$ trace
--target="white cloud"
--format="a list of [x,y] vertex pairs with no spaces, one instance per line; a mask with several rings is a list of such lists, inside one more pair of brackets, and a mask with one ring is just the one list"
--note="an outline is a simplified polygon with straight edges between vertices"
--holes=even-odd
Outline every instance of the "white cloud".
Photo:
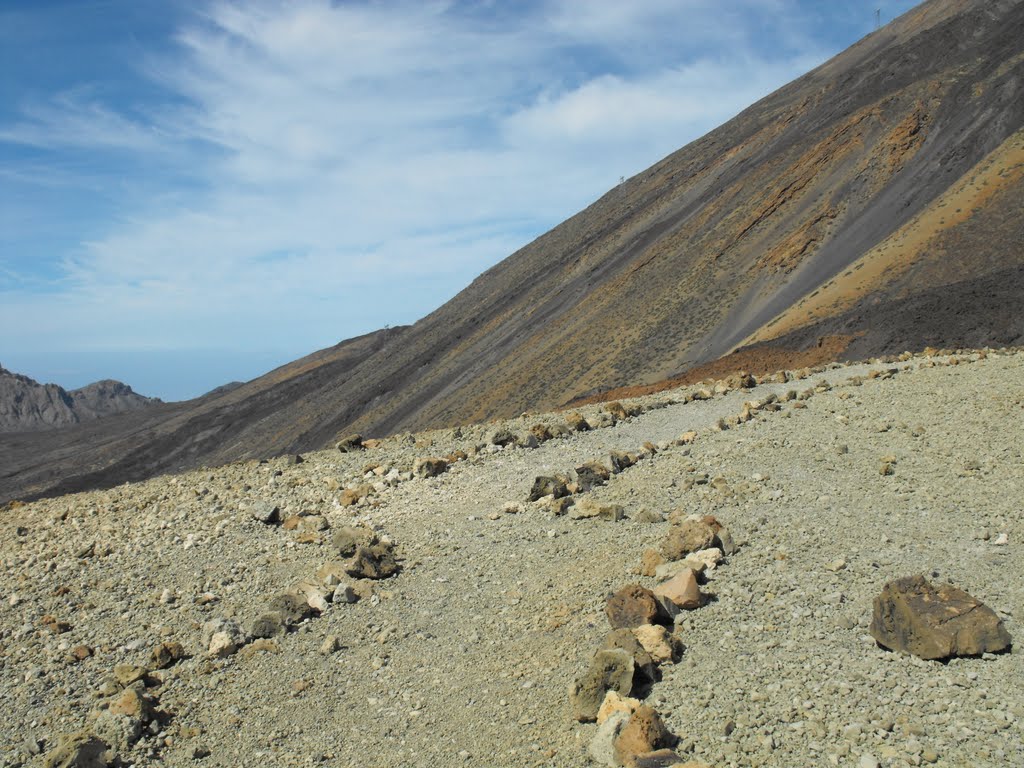
[[[0,325],[31,316],[32,345],[175,348],[279,344],[300,353],[388,323],[410,322],[438,305],[487,267],[602,193],[622,175],[633,175],[824,58],[812,43],[795,56],[766,56],[744,42],[764,20],[755,12],[722,25],[720,4],[704,1],[685,6],[665,0],[640,4],[549,2],[534,13],[493,19],[448,3],[342,4],[313,0],[305,2],[216,2],[178,34],[178,54],[142,63],[172,98],[143,116],[86,99],[61,97],[45,108],[35,106],[17,126],[0,129],[0,139],[58,151],[73,146],[100,152],[170,153],[197,183],[185,190],[123,201],[122,213],[63,260],[67,287],[48,296],[8,294],[0,297]],[[728,43],[725,55],[709,49]]]

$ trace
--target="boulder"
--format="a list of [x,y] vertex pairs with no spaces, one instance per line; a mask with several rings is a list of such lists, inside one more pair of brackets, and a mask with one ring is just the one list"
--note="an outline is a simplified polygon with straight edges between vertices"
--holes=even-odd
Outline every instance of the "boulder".
[[932,584],[920,575],[895,580],[885,585],[880,595],[875,598],[870,633],[881,646],[927,659],[945,659],[957,656],[975,656],[985,653],[997,653],[1011,648],[1011,637],[994,611],[969,594],[948,584]]
[[606,637],[600,650],[624,650],[632,656],[634,663],[634,669],[632,689],[634,693],[646,693],[657,680],[657,668],[653,658],[634,634],[632,630],[623,628],[611,631]]
[[679,560],[691,553],[712,547],[716,538],[716,531],[704,521],[691,519],[686,519],[676,524],[672,525],[661,546],[661,552],[669,560]]
[[621,765],[615,754],[615,743],[619,735],[629,719],[631,713],[624,711],[616,711],[601,722],[590,742],[588,749],[589,756],[594,763],[600,766],[606,766],[610,768],[616,768]]
[[423,457],[415,460],[413,466],[413,474],[418,477],[423,478],[429,478],[438,476],[446,471],[448,467],[448,463],[445,459],[437,457]]
[[680,609],[690,610],[701,607],[703,601],[703,597],[700,591],[694,571],[689,568],[685,568],[665,582],[657,586],[653,591],[655,596],[665,597]]
[[613,690],[624,696],[628,696],[632,689],[634,670],[634,661],[631,654],[621,649],[599,650],[593,658],[587,672],[573,684],[570,695],[574,716],[579,722],[590,722],[594,721],[608,691]]
[[590,490],[607,482],[610,476],[610,472],[605,466],[598,462],[588,462],[575,469],[578,484],[582,493]]
[[614,745],[615,755],[621,765],[632,765],[636,757],[658,750],[674,746],[676,739],[665,725],[657,711],[647,705],[641,705],[631,716],[615,740]]
[[110,745],[89,732],[82,731],[73,734],[61,736],[55,748],[46,755],[44,762],[45,768],[106,768],[112,764],[109,754]]
[[381,542],[372,545],[364,546],[358,546],[352,558],[346,565],[347,574],[356,578],[364,578],[377,580],[388,578],[399,572],[399,566],[395,557],[393,545]]
[[569,412],[565,418],[567,424],[572,431],[581,432],[590,430],[591,426],[587,419],[578,412]]
[[359,434],[350,434],[336,444],[337,449],[342,453],[350,453],[364,450],[363,437]]
[[609,622],[613,629],[626,628],[631,628],[647,624],[657,623],[664,618],[662,612],[652,591],[637,584],[629,584],[607,597],[605,609]]
[[569,495],[568,484],[567,478],[557,475],[553,476],[540,476],[536,477],[528,497],[529,502],[536,501],[547,496],[552,496],[556,498],[564,497]]
[[206,622],[202,627],[202,646],[207,648],[210,655],[221,658],[234,654],[249,639],[236,621],[225,618],[218,618]]

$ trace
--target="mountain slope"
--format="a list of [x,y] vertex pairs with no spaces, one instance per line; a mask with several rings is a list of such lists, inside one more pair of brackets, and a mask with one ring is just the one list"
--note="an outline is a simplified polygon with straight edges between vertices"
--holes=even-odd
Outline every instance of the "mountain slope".
[[929,346],[1021,344],[1020,308],[1024,294],[1024,0],[930,0],[602,197],[592,205],[481,275],[456,297],[409,328],[369,335],[304,359],[230,392],[76,430],[59,442],[38,438],[0,441],[0,499],[96,487],[201,465],[320,448],[344,432],[359,431],[372,436],[471,422],[555,407],[617,387],[651,385],[709,364],[784,367],[795,361],[860,357]]
[[86,421],[147,407],[161,401],[137,394],[128,385],[112,380],[103,380],[75,390],[67,391],[55,384],[41,384],[26,376],[14,373],[0,367],[0,432],[16,432],[64,427]]
[[[346,384],[347,405],[322,432],[323,437],[354,427],[373,433],[443,425],[556,406],[586,392],[655,381],[726,354],[876,249],[913,229],[920,247],[904,249],[899,260],[900,281],[884,288],[891,299],[909,300],[916,292],[1021,267],[1019,160],[1016,149],[1024,119],[1024,7],[1021,2],[933,1],[908,14],[628,182],[484,274],[456,298],[411,328],[397,354],[367,360]],[[964,307],[979,319],[981,343],[995,343],[1006,335],[1000,325],[1004,309],[982,298]],[[970,180],[985,165],[1005,184],[991,195],[973,193]],[[956,218],[930,217],[963,186],[972,202]],[[922,347],[916,325],[891,329],[894,345]],[[942,314],[924,320],[942,336]],[[939,247],[957,256],[951,268]],[[838,314],[838,305],[821,313]]]

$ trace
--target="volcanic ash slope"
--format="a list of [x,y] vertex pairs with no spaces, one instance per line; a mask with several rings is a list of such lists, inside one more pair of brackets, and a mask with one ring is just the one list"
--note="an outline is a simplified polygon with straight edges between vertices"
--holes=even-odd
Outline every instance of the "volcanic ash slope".
[[[1024,484],[1024,352],[925,356],[803,373],[804,377],[684,402],[688,390],[663,392],[638,402],[644,412],[617,421],[594,406],[582,412],[597,428],[541,442],[539,447],[495,447],[491,439],[503,426],[524,437],[533,424],[565,425],[565,414],[525,416],[512,422],[391,438],[364,451],[308,453],[302,461],[251,462],[7,508],[0,520],[0,701],[0,766],[43,764],[63,737],[82,729],[122,741],[121,760],[137,765],[584,766],[595,726],[575,722],[567,693],[607,634],[604,596],[627,583],[654,584],[637,572],[643,550],[659,545],[668,523],[644,522],[675,509],[714,516],[728,527],[740,548],[708,575],[709,605],[680,616],[675,629],[686,648],[677,664],[665,666],[648,699],[680,738],[679,752],[712,765],[1024,765],[1024,669],[1019,652],[941,664],[881,650],[867,634],[872,599],[888,580],[915,573],[955,584],[992,606],[1018,640],[1024,607],[1021,494]],[[403,570],[386,580],[350,580],[352,589],[286,633],[209,655],[210,620],[222,618],[248,629],[273,597],[335,561],[334,533],[359,522],[396,542]],[[623,506],[625,521],[553,516],[548,505],[526,501],[535,477],[566,472],[613,451],[639,452],[640,462],[578,498]],[[435,478],[410,473],[416,458],[448,455],[454,462]],[[764,401],[778,394],[779,410],[754,409],[752,420],[723,429],[749,400]],[[676,439],[693,429],[691,445]]]

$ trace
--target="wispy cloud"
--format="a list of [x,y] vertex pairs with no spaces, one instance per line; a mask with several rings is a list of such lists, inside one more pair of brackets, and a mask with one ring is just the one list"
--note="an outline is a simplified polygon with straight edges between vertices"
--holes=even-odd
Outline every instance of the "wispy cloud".
[[[26,344],[131,349],[135,344],[171,348],[280,346],[297,354],[388,323],[412,322],[455,293],[477,273],[601,194],[620,177],[634,174],[815,64],[833,51],[808,37],[777,50],[759,41],[773,30],[800,30],[794,2],[575,2],[556,0],[525,5],[517,11],[447,2],[351,3],[266,1],[210,3],[177,30],[172,50],[135,63],[152,85],[144,100],[102,102],[86,83],[44,99],[40,93],[25,102],[20,119],[0,127],[0,148],[21,145],[62,160],[89,153],[102,158],[130,156],[158,176],[143,181],[126,170],[126,191],[103,226],[57,257],[67,286],[58,296],[36,294],[30,284],[2,293],[0,324],[31,315],[35,331]],[[7,264],[7,286],[25,265]],[[171,170],[153,161],[170,157]]]

